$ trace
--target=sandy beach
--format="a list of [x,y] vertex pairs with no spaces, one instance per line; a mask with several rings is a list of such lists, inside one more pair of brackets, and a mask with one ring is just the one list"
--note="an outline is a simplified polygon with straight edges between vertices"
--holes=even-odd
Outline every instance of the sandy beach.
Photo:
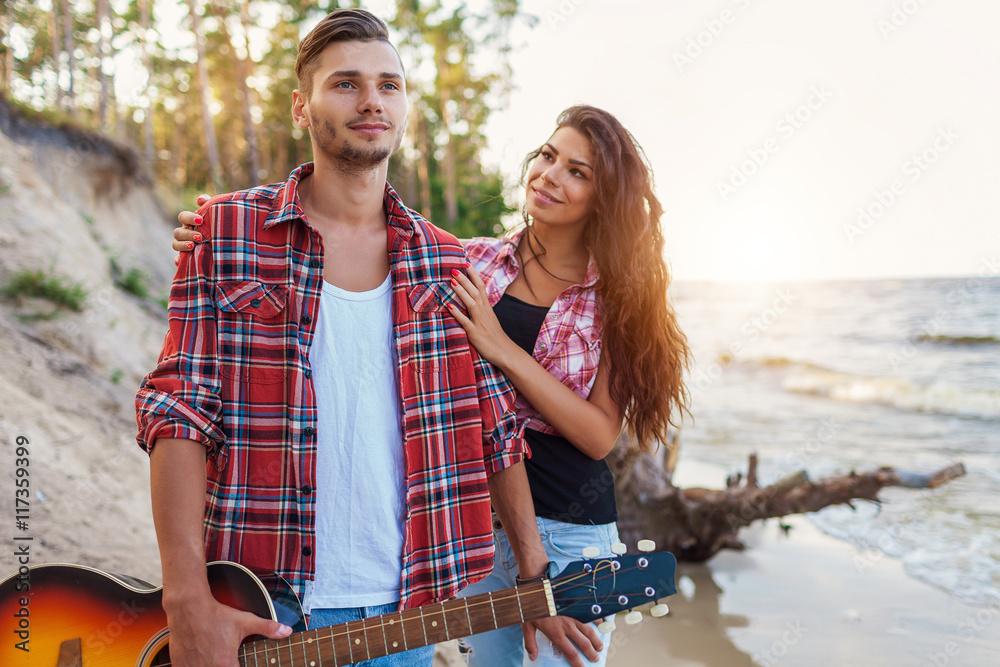
[[[877,551],[862,551],[822,533],[805,517],[788,517],[788,534],[773,520],[740,533],[748,548],[743,552],[724,551],[706,564],[681,564],[678,570],[678,594],[669,599],[670,615],[657,619],[647,616],[635,627],[619,622],[609,657],[609,665],[669,665],[673,667],[737,667],[746,665],[917,666],[990,666],[1000,664],[1000,602],[985,608],[969,607],[945,592],[907,576],[900,562]],[[681,485],[718,485],[719,468],[683,461],[678,470]]]

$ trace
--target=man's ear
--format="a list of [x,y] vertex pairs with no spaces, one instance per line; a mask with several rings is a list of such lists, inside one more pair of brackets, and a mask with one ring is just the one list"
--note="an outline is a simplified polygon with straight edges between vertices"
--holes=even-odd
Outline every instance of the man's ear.
[[305,106],[306,100],[300,91],[297,89],[293,91],[292,115],[295,126],[302,129],[308,128],[310,124],[308,116],[305,110]]

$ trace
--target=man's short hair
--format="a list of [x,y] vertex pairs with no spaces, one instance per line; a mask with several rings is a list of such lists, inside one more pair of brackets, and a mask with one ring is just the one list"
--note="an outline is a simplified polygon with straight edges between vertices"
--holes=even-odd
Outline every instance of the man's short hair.
[[358,41],[365,42],[382,41],[391,45],[387,26],[381,19],[366,10],[349,8],[335,10],[322,19],[299,44],[295,68],[299,91],[307,101],[311,95],[314,75],[318,69],[320,55],[328,44],[335,42]]

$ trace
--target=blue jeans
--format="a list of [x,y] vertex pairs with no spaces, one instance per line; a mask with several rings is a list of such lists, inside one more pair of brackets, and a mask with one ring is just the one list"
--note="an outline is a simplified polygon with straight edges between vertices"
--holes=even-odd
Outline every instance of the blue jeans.
[[[398,602],[389,604],[367,607],[330,609],[324,608],[312,610],[309,624],[310,630],[395,612],[398,608]],[[433,661],[434,645],[428,646],[352,664],[365,667],[430,667]]]
[[[529,660],[523,646],[523,634],[520,626],[514,626],[467,637],[463,641],[473,650],[469,655],[469,667],[505,667],[540,666],[544,667],[567,666],[568,662],[541,632],[537,632],[538,658],[534,663]],[[540,536],[550,560],[554,562],[556,573],[560,572],[571,562],[582,559],[582,552],[585,547],[594,546],[600,550],[600,557],[612,557],[611,545],[619,540],[616,524],[590,525],[571,524],[536,516]],[[463,590],[460,598],[515,586],[517,566],[505,532],[501,529],[493,531],[496,552],[493,571],[489,576]],[[599,633],[604,647],[596,664],[581,656],[583,664],[604,667],[610,642],[610,633]]]

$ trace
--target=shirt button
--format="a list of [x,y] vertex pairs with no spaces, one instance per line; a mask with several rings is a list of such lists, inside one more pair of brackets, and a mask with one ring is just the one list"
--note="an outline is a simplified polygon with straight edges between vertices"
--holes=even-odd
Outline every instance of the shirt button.
[[308,265],[312,268],[319,268],[320,264],[320,260],[316,259],[312,259]]
[[311,427],[306,427],[303,432],[305,436],[309,437],[313,436],[316,432],[315,428]]
[[261,300],[259,299],[253,299],[251,302],[251,306],[255,308],[258,308],[261,304]]
[[302,547],[302,552],[303,556],[309,557],[312,553],[312,548],[307,545]]
[[545,352],[548,348],[547,344],[543,342],[544,343],[540,343],[538,347],[541,352]]
[[311,486],[309,485],[305,485],[301,487],[301,491],[303,495],[309,495],[311,494],[313,490]]
[[307,368],[307,369],[304,370],[304,374],[306,378],[311,378],[312,372],[310,371],[312,370]]
[[302,320],[301,320],[303,324],[307,325],[311,324],[312,320],[311,316],[305,315],[304,317],[303,315]]

